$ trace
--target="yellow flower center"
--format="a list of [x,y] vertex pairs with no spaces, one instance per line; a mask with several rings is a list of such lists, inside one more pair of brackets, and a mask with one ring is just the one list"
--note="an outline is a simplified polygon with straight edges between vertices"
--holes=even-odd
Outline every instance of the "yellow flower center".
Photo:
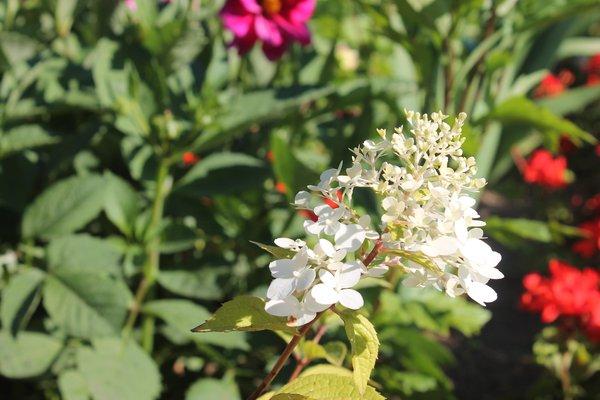
[[273,15],[278,14],[281,10],[282,7],[281,0],[262,0],[262,6],[265,11],[268,15]]

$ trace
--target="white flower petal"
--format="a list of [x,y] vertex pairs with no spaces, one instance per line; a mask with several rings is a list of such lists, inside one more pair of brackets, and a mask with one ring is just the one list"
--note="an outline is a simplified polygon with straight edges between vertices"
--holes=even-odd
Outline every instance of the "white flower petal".
[[455,239],[447,236],[443,236],[434,240],[430,245],[436,249],[437,254],[441,256],[445,256],[450,255],[456,252],[457,248],[457,243]]
[[276,278],[289,278],[293,277],[294,268],[295,262],[293,259],[282,259],[273,261],[269,264],[269,268],[273,277]]
[[380,277],[387,273],[389,269],[389,267],[385,265],[380,265],[370,268],[366,271],[366,275],[370,277]]
[[317,302],[314,298],[312,294],[312,290],[305,295],[303,302],[304,306],[304,307],[307,311],[316,312],[324,311],[326,309],[331,305],[329,304],[321,304]]
[[322,283],[323,283],[330,287],[335,288],[336,286],[337,281],[333,274],[331,272],[324,270],[320,270],[319,273],[319,277]]
[[276,299],[268,301],[265,305],[265,309],[269,314],[282,317],[289,316],[297,313],[300,308],[300,304],[298,300],[293,296],[288,297],[283,299]]
[[336,251],[332,243],[325,239],[320,239],[319,242],[319,246],[325,255],[329,257],[333,257],[334,256]]
[[316,275],[316,271],[315,270],[311,268],[306,268],[296,279],[296,285],[295,290],[301,291],[307,289],[312,283],[315,279]]
[[492,302],[497,299],[497,293],[490,287],[482,283],[476,282],[470,282],[465,288],[468,295],[475,301],[481,305],[485,307],[485,303]]
[[336,279],[339,287],[344,288],[350,288],[356,285],[359,281],[361,277],[363,269],[361,261],[356,261],[350,264],[344,264],[341,270],[336,275]]
[[338,292],[329,286],[322,284],[316,284],[311,290],[311,295],[314,300],[319,304],[328,306],[337,303],[339,298]]
[[487,278],[492,279],[502,279],[504,276],[502,272],[496,268],[477,268],[477,273]]
[[290,325],[293,326],[302,326],[312,321],[316,316],[316,312],[304,309],[293,316],[296,318]]
[[351,309],[356,310],[360,308],[364,305],[364,301],[362,295],[358,291],[351,289],[344,289],[339,292],[339,302],[345,307]]
[[267,297],[270,299],[283,299],[287,297],[294,291],[295,287],[295,279],[293,278],[283,279],[285,278],[277,278],[272,281],[267,291]]
[[350,252],[358,250],[364,241],[366,237],[365,231],[360,225],[356,224],[344,225],[346,224],[341,224],[339,228],[335,234],[335,244],[338,249],[344,249]]
[[299,191],[296,195],[294,200],[294,204],[297,206],[307,206],[311,196],[309,192],[305,191]]
[[283,238],[278,238],[274,240],[274,242],[277,246],[282,248],[289,249],[295,247],[296,247],[297,244],[295,240],[289,238],[281,237]]

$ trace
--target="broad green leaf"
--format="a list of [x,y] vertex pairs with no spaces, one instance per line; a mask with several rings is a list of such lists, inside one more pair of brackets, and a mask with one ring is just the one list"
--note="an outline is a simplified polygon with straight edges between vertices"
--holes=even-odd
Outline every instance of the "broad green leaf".
[[269,245],[253,241],[249,241],[252,243],[273,255],[276,259],[292,258],[296,253],[290,250],[271,245]]
[[245,338],[244,332],[232,332],[227,334],[223,334],[214,332],[201,335],[194,334],[190,331],[197,323],[197,321],[208,318],[210,314],[205,308],[190,301],[181,299],[166,299],[164,300],[157,300],[146,303],[143,308],[143,312],[157,317],[165,321],[172,332],[174,330],[182,343],[186,341],[193,341],[211,344],[227,348],[236,348],[244,350],[250,350]]
[[77,351],[76,357],[78,369],[82,375],[94,400],[124,399],[131,400],[150,400],[158,397],[161,390],[161,377],[158,367],[150,356],[146,353],[132,339],[125,343],[120,339],[113,338],[93,340],[93,347],[80,347]]
[[135,221],[140,212],[141,198],[132,186],[127,182],[116,175],[106,173],[105,177],[107,188],[105,197],[104,210],[110,221],[118,227],[121,232],[128,236],[132,236]]
[[217,332],[240,331],[278,330],[295,333],[296,329],[287,325],[285,318],[276,317],[267,313],[264,308],[265,304],[264,300],[257,297],[244,295],[236,297],[232,300],[225,303],[220,307],[210,319],[193,329],[194,332]]
[[73,232],[83,227],[98,215],[104,205],[105,181],[101,176],[95,175],[76,176],[57,182],[48,188],[26,209],[22,222],[22,235],[28,238],[39,236],[49,237]]
[[53,321],[59,325],[66,333],[77,337],[88,338],[113,335],[118,333],[125,318],[131,299],[131,294],[126,286],[121,280],[117,280],[105,275],[76,271],[58,271],[47,277],[43,291],[43,304]]
[[53,238],[49,243],[47,250],[49,269],[53,271],[72,271],[89,272],[95,274],[119,274],[120,270],[120,262],[121,254],[116,246],[107,240],[98,238],[85,234],[77,234]]
[[352,378],[353,376],[353,372],[347,369],[340,366],[325,364],[318,364],[320,365],[315,365],[308,368],[304,370],[301,374],[301,376],[320,375],[326,374],[327,375],[337,375],[345,377]]
[[238,95],[227,104],[226,113],[219,118],[220,127],[205,132],[197,139],[193,146],[194,149],[205,150],[212,148],[243,134],[250,125],[276,120],[281,120],[293,113],[297,113],[300,105],[334,94],[337,88],[333,86],[320,87],[316,86],[296,86],[287,88],[261,90]]
[[312,400],[314,399],[303,395],[295,394],[277,394],[270,399],[273,400]]
[[44,274],[37,269],[31,268],[13,276],[8,283],[2,290],[2,302],[0,305],[0,316],[3,329],[8,332],[15,334],[23,328],[23,324],[34,311],[39,303],[39,288],[44,278]]
[[352,354],[353,378],[356,386],[361,394],[365,392],[372,371],[378,356],[379,342],[376,331],[367,318],[355,312],[348,311],[341,314],[347,336],[351,344]]
[[62,342],[54,337],[43,334],[31,332],[20,332],[14,339],[9,332],[0,331],[0,374],[6,377],[16,379],[34,377],[42,374],[46,372],[58,355],[62,347]]
[[68,370],[61,373],[58,378],[58,386],[63,400],[88,400],[90,396],[89,390],[82,374],[76,370]]
[[240,400],[241,397],[235,381],[226,378],[221,380],[210,378],[203,378],[198,380],[193,384],[190,387],[187,391],[185,396],[185,400],[203,400],[207,399],[224,400]]
[[181,179],[175,186],[174,191],[190,196],[197,197],[209,195],[239,193],[239,191],[251,188],[260,187],[263,180],[268,174],[263,161],[245,154],[239,153],[223,152],[221,153],[214,153],[199,162],[185,175]]
[[327,356],[327,352],[323,346],[312,341],[305,341],[301,346],[301,350],[304,357],[310,360],[319,359],[323,359]]
[[518,124],[531,126],[549,134],[567,134],[577,143],[582,141],[590,143],[596,143],[595,138],[587,132],[583,130],[569,120],[564,119],[550,111],[549,109],[523,97],[514,97],[503,102],[497,106],[487,115],[485,119],[498,121],[504,124]]
[[161,233],[160,249],[161,253],[168,254],[180,252],[192,248],[198,237],[194,229],[177,222],[171,222],[166,224]]
[[9,154],[38,147],[54,144],[60,141],[60,137],[51,134],[39,125],[21,125],[8,131],[0,136],[0,157],[3,157]]
[[216,300],[222,298],[223,292],[221,285],[219,283],[219,278],[225,276],[231,269],[227,267],[211,267],[203,266],[195,270],[165,270],[161,271],[158,277],[159,284],[173,293],[187,297],[206,300]]
[[299,377],[286,385],[276,392],[276,395],[283,394],[295,394],[302,395],[314,400],[384,400],[385,398],[378,393],[373,387],[366,386],[364,392],[360,393],[354,383],[352,378],[338,375],[326,374],[320,374],[318,375],[311,375]]
[[448,336],[453,328],[468,337],[480,332],[482,327],[491,319],[491,313],[487,310],[468,301],[463,297],[450,298],[445,294],[433,289],[413,288],[400,286],[398,292],[385,291],[380,294],[380,311],[377,315],[374,322],[377,326],[415,326],[442,336]]

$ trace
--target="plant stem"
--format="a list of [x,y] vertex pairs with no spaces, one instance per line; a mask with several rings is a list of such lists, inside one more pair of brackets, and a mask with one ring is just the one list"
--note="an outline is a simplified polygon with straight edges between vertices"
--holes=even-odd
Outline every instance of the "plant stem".
[[[305,367],[311,363],[311,359],[304,357],[305,358],[299,359],[296,367],[290,377],[288,383],[297,378]],[[327,329],[327,326],[323,324],[318,329],[312,341],[316,344],[318,344],[325,333]]]
[[[304,326],[302,326],[298,333],[294,335],[282,353],[269,373],[257,388],[246,400],[256,400],[270,384],[279,373],[287,360],[306,333],[309,331],[312,326],[327,310],[325,310],[316,314],[315,318]],[[379,238],[370,253],[362,261],[366,268],[376,257],[383,247],[383,242]],[[319,337],[319,341],[324,332],[319,335],[318,332],[315,338]]]
[[316,321],[322,316],[325,311],[323,311],[318,313],[313,320],[301,327],[298,333],[294,335],[286,347],[269,373],[257,388],[246,400],[256,400],[270,384],[282,369],[285,363],[296,347],[304,336]]
[[[143,276],[136,291],[134,302],[131,307],[123,332],[123,336],[125,340],[130,336],[145,299],[154,285],[159,272],[160,250],[160,236],[157,232],[163,216],[164,204],[169,188],[168,178],[169,176],[169,163],[167,159],[161,158],[157,172],[156,185],[152,204],[150,221],[147,231],[151,235],[151,239],[145,245],[146,261],[143,267]],[[143,326],[142,345],[148,352],[152,351],[154,328],[154,320],[151,316],[144,319]]]

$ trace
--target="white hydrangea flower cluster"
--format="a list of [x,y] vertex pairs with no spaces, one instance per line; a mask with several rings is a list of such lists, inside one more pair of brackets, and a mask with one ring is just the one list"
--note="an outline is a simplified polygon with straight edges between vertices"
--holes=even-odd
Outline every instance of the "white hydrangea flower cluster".
[[[305,231],[315,244],[312,248],[305,241],[280,238],[275,240],[275,245],[293,252],[293,258],[273,261],[269,266],[274,279],[268,288],[266,310],[273,315],[292,317],[293,324],[299,326],[311,321],[320,312],[337,303],[352,310],[363,306],[362,295],[352,288],[363,278],[382,276],[391,267],[401,267],[407,274],[405,285],[422,287],[433,286],[453,297],[465,293],[481,305],[495,300],[498,296],[487,284],[490,279],[499,279],[504,276],[496,267],[502,257],[483,241],[482,221],[474,207],[476,202],[470,195],[485,186],[485,180],[475,178],[476,168],[474,157],[463,158],[461,130],[467,114],[459,113],[452,126],[443,121],[448,117],[440,113],[423,114],[407,111],[406,116],[411,128],[409,135],[400,127],[389,137],[385,130],[378,130],[380,141],[368,140],[353,150],[353,164],[342,173],[341,167],[323,172],[317,185],[308,186],[309,191],[300,191],[295,198],[295,206],[312,214],[313,218],[304,222]],[[377,231],[372,228],[370,215],[360,215],[352,206],[353,193],[357,187],[373,190],[380,202],[382,216]],[[372,257],[365,261],[367,252],[384,257],[377,265],[371,265]]]

